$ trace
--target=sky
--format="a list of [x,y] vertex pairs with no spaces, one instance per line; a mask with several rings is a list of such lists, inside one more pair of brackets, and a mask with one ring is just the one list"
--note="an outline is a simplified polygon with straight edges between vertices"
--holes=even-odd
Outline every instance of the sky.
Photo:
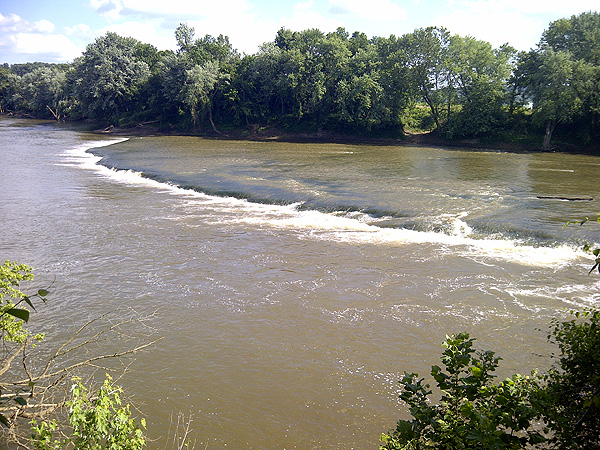
[[495,48],[507,42],[518,50],[528,50],[535,47],[544,31],[552,21],[584,12],[600,10],[600,2],[595,0],[320,0],[26,0],[0,0],[0,63],[49,62],[69,62],[81,55],[87,45],[109,31],[155,45],[160,50],[176,48],[174,32],[179,23],[186,23],[195,29],[197,37],[222,34],[228,36],[233,47],[242,53],[255,54],[262,43],[273,41],[278,30],[282,27],[296,31],[315,27],[326,33],[343,26],[349,33],[360,31],[369,37],[394,35],[400,36],[426,26],[443,26],[453,34],[467,35],[490,42]]

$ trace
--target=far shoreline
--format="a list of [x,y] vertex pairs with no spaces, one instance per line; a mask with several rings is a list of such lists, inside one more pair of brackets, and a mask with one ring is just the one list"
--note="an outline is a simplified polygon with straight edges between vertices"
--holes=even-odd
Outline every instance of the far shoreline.
[[110,126],[106,128],[93,130],[94,133],[121,136],[143,137],[160,136],[190,136],[208,139],[265,142],[307,143],[386,146],[441,147],[452,149],[478,150],[483,151],[498,151],[518,153],[560,153],[585,154],[595,156],[600,156],[600,145],[583,147],[563,142],[557,142],[550,151],[544,151],[540,144],[523,143],[479,138],[456,140],[445,139],[435,132],[415,133],[405,131],[403,136],[399,137],[368,136],[355,134],[347,134],[329,131],[311,132],[294,132],[282,130],[275,127],[266,127],[257,131],[251,131],[244,129],[237,129],[227,130],[217,133],[211,131],[173,130],[165,131],[151,125],[141,124],[135,127],[126,128]]
[[401,137],[370,136],[355,134],[347,134],[329,131],[309,132],[294,132],[280,129],[276,127],[264,127],[256,130],[238,129],[230,129],[217,133],[206,130],[167,130],[161,129],[152,123],[141,123],[133,127],[116,127],[112,125],[104,128],[98,128],[99,123],[91,121],[57,121],[50,119],[40,119],[27,115],[11,113],[1,113],[0,117],[14,118],[24,120],[33,120],[50,123],[81,126],[88,132],[95,134],[128,137],[187,136],[218,140],[234,140],[243,141],[330,144],[385,146],[441,147],[458,150],[462,149],[476,151],[496,151],[518,153],[555,153],[584,154],[594,156],[600,156],[600,142],[594,145],[580,146],[564,142],[557,141],[551,150],[545,152],[538,143],[509,142],[498,139],[488,139],[478,138],[458,140],[451,140],[441,137],[436,131],[420,133],[405,131]]

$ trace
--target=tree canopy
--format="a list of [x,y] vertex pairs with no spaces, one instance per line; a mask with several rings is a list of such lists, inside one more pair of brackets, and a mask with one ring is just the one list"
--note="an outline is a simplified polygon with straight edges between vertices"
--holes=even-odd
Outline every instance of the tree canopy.
[[177,51],[159,51],[151,45],[110,32],[88,45],[84,53],[71,64],[31,63],[0,67],[0,112],[16,111],[43,118],[68,119],[94,119],[105,125],[126,126],[145,121],[157,122],[163,128],[218,132],[219,127],[234,128],[271,126],[298,131],[326,131],[395,136],[401,136],[407,127],[435,132],[448,139],[486,138],[491,136],[538,135],[541,148],[551,149],[553,136],[584,146],[600,137],[600,13],[590,12],[551,22],[534,50],[518,53],[508,45],[497,47],[469,36],[454,35],[440,27],[421,28],[401,36],[371,37],[357,31],[349,34],[343,27],[327,34],[315,28],[296,32],[283,28],[254,55],[240,55],[224,35],[196,37],[194,29],[183,22],[175,30]]

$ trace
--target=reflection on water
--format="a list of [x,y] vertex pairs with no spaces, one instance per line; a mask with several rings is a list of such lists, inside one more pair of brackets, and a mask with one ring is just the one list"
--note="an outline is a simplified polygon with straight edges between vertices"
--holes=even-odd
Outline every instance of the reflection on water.
[[[133,138],[125,141],[14,121],[19,127],[3,126],[0,150],[1,257],[33,264],[39,284],[55,279],[55,295],[44,309],[42,327],[64,334],[64,314],[73,312],[73,327],[114,308],[132,308],[143,315],[157,313],[149,322],[154,334],[165,337],[152,351],[138,356],[122,380],[148,418],[151,437],[165,436],[171,412],[192,413],[198,447],[216,448],[376,448],[380,432],[391,428],[403,413],[396,398],[397,380],[404,369],[425,374],[438,360],[445,334],[468,330],[483,348],[495,349],[502,358],[501,375],[547,366],[547,359],[534,356],[550,351],[541,331],[553,316],[564,314],[565,308],[599,304],[598,280],[586,275],[587,260],[576,244],[596,236],[591,227],[562,228],[563,219],[580,217],[598,209],[598,202],[541,201],[537,196],[558,193],[600,197],[596,183],[598,158],[553,154],[512,154],[401,147],[226,142],[187,138]],[[82,151],[91,147],[119,172],[96,164],[99,158]],[[131,330],[144,338],[148,330]]]

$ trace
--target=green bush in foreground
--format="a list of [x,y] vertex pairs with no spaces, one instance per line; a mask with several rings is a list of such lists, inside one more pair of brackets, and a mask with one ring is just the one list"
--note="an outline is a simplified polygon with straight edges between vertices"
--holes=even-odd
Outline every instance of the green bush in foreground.
[[431,374],[442,394],[439,403],[432,402],[430,385],[413,373],[405,373],[400,383],[402,387],[401,399],[408,405],[413,420],[399,420],[396,429],[382,435],[382,450],[406,450],[513,449],[536,448],[567,450],[600,449],[600,310],[587,310],[583,312],[572,312],[574,319],[569,321],[553,320],[548,340],[558,346],[560,353],[552,356],[556,364],[542,377],[533,372],[531,376],[515,375],[495,385],[493,373],[499,360],[492,351],[478,352],[473,348],[473,339],[466,333],[448,337],[443,344],[445,348],[441,358],[445,371],[438,366],[432,366]]
[[573,320],[561,322],[554,320],[549,340],[559,346],[560,355],[553,355],[558,362],[546,376],[546,385],[541,397],[544,419],[554,434],[551,440],[552,448],[563,449],[600,449],[600,310],[589,310],[581,313],[577,312]]
[[395,430],[381,436],[383,444],[380,448],[390,450],[445,449],[517,449],[544,441],[543,437],[533,428],[537,410],[531,397],[538,390],[540,378],[536,375],[526,376],[516,375],[497,384],[493,382],[495,370],[500,359],[492,351],[478,352],[473,347],[474,340],[466,332],[455,336],[447,336],[441,360],[446,370],[432,366],[431,374],[442,394],[439,404],[430,402],[432,391],[428,385],[414,373],[406,373],[400,382],[403,390],[400,397],[409,407],[413,420],[399,420]]
[[[32,421],[32,432],[31,442],[36,450],[56,450],[63,449],[86,450],[140,450],[145,447],[146,441],[143,432],[145,425],[145,420],[141,419],[139,425],[131,416],[129,405],[122,406],[121,398],[122,388],[112,385],[112,378],[107,374],[104,383],[95,395],[91,396],[86,387],[77,379],[72,388],[72,399],[67,402],[69,423],[71,428],[70,434],[57,433],[57,421]],[[55,437],[56,433],[61,437]]]

